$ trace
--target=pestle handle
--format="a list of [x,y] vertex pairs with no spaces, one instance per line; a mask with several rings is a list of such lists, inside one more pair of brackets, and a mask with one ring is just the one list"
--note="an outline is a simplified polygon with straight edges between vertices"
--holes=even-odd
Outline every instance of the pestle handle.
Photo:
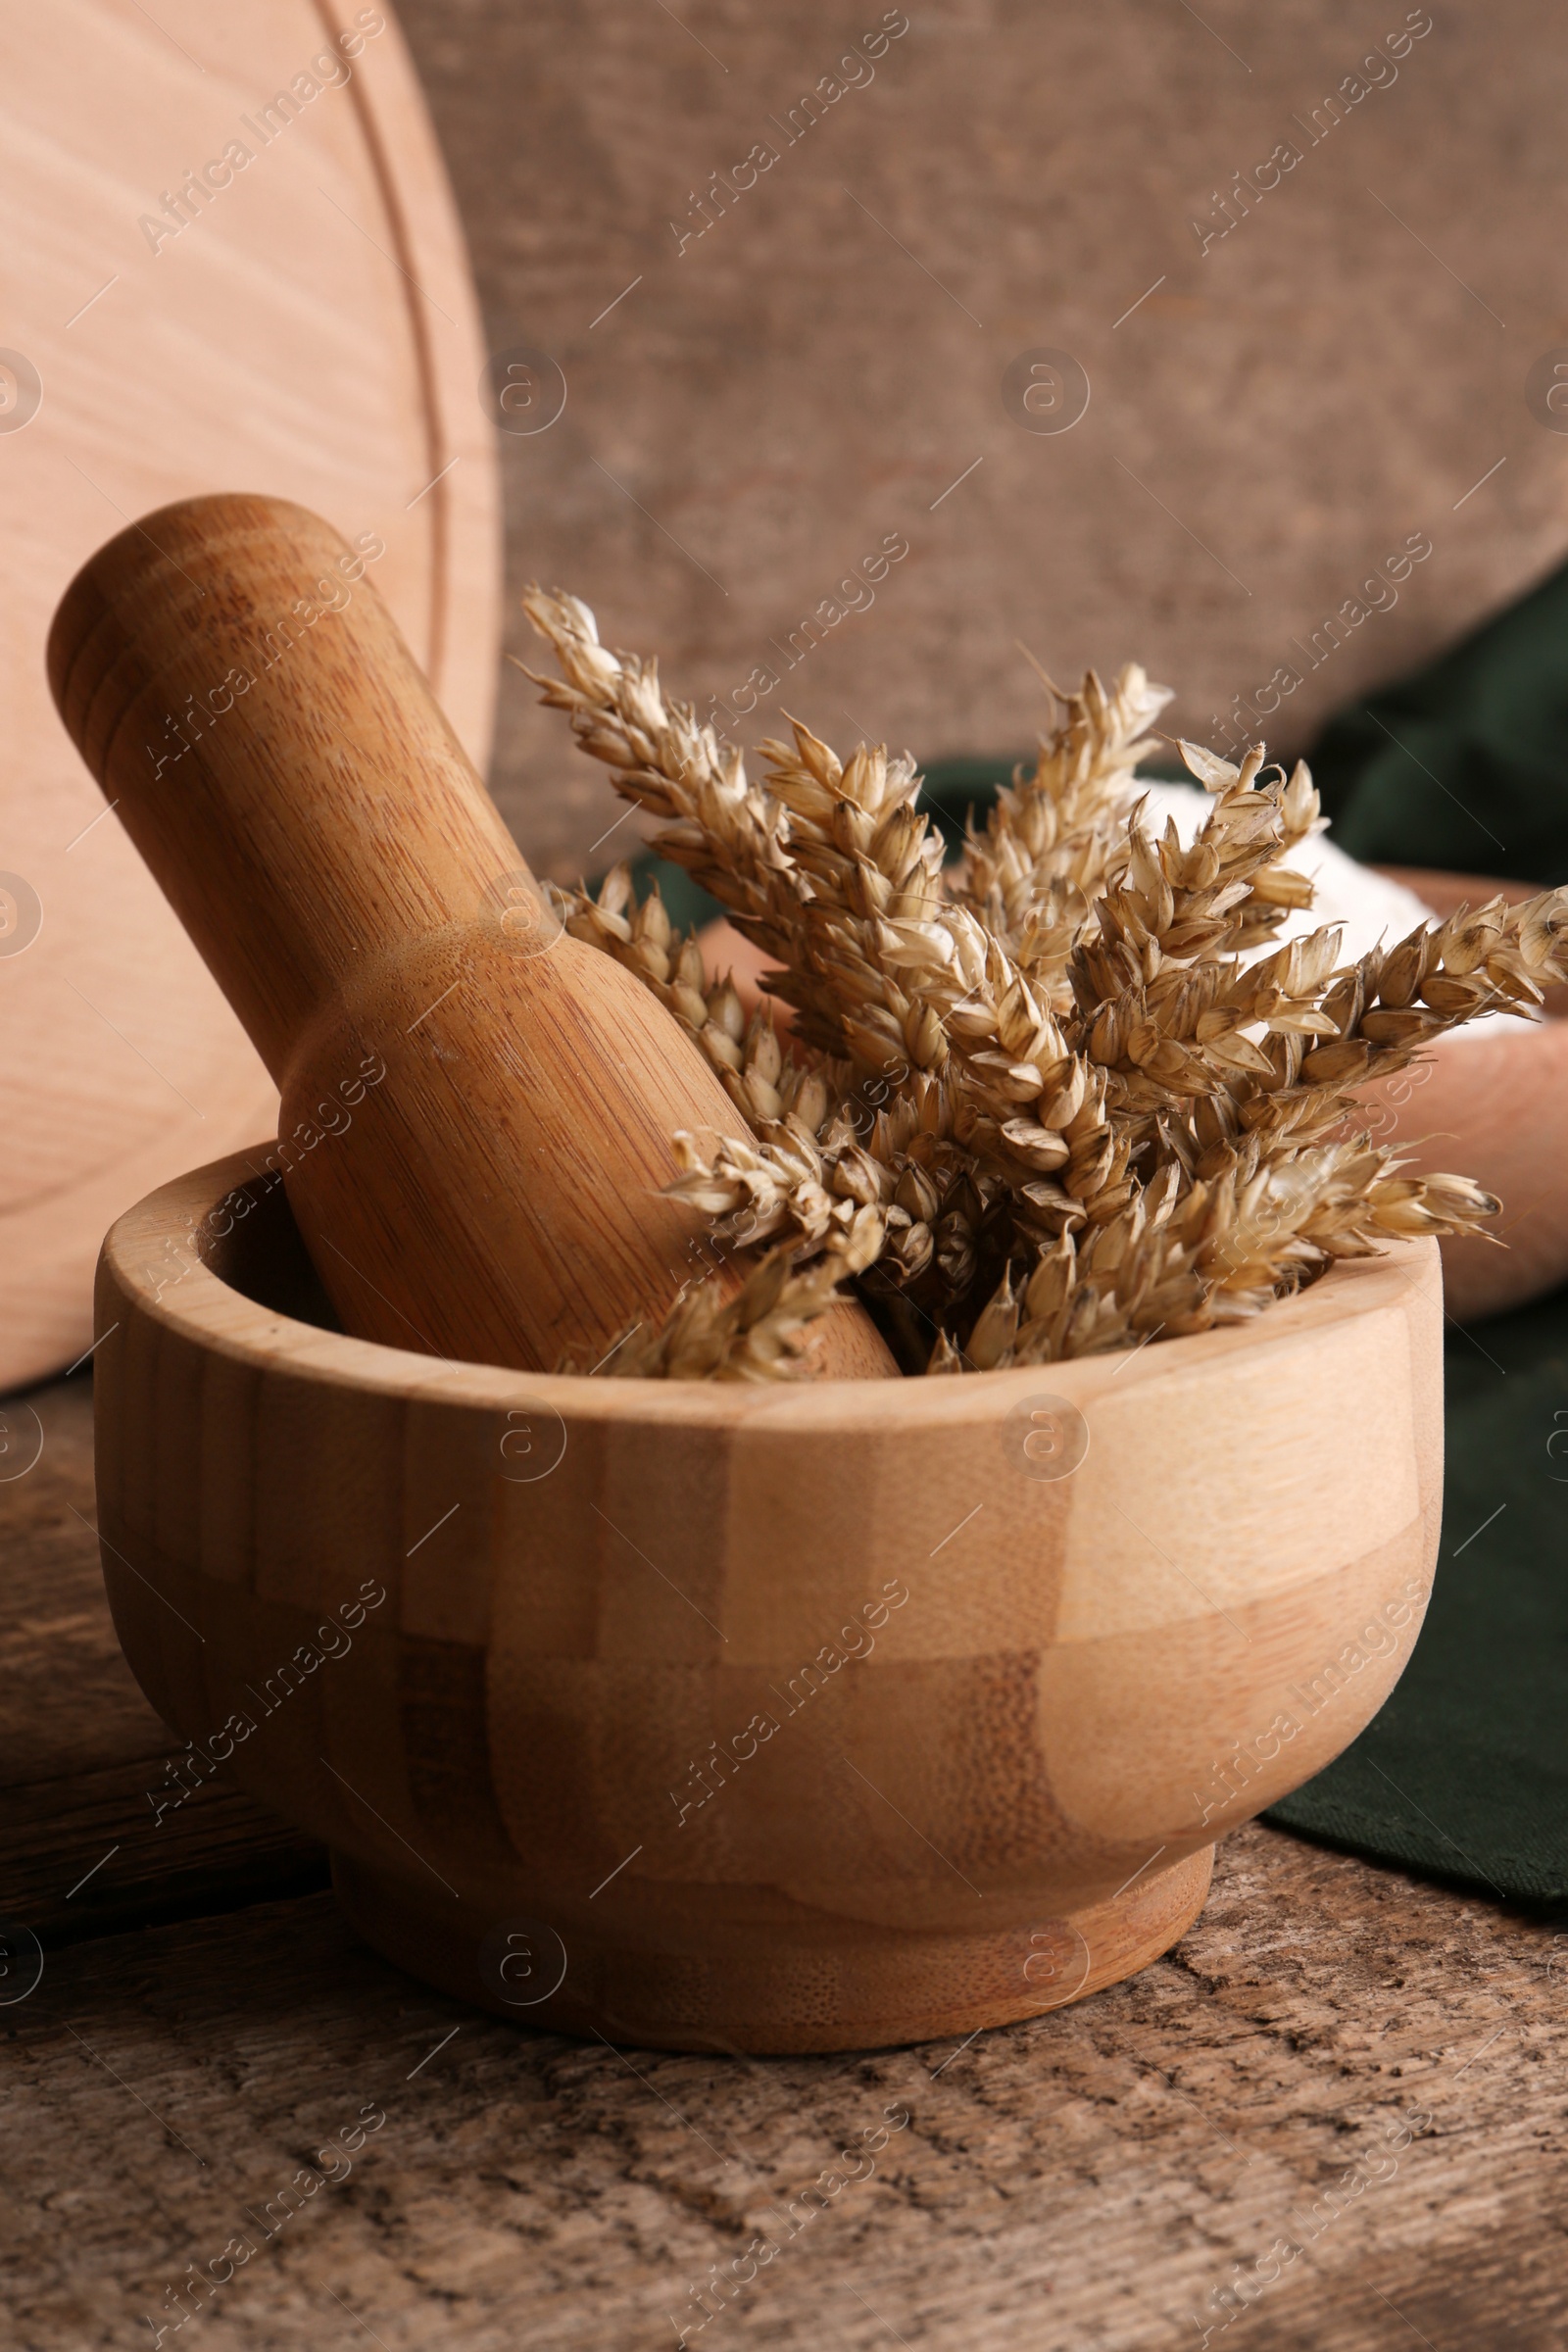
[[[562,931],[366,572],[375,542],[351,548],[321,519],[287,502],[239,494],[191,500],[151,514],[101,549],[67,590],[49,638],[50,684],[75,743],[276,1079],[282,1096],[277,1166],[307,1249],[347,1331],[393,1346],[537,1370],[596,1365],[636,1321],[660,1322],[695,1275],[692,1216],[661,1194],[675,1173],[675,1131],[734,1132],[740,1117],[688,1034],[628,971]],[[828,1315],[808,1358],[817,1372],[885,1377],[895,1366],[864,1310],[848,1305]],[[718,1280],[732,1294],[745,1269],[732,1260]]]
[[368,533],[353,548],[310,511],[277,499],[228,494],[166,507],[105,545],[69,587],[50,633],[49,682],[67,727],[276,1079],[314,1011],[352,982],[356,966],[395,950],[400,939],[475,915],[486,883],[523,862],[368,574],[380,543]]

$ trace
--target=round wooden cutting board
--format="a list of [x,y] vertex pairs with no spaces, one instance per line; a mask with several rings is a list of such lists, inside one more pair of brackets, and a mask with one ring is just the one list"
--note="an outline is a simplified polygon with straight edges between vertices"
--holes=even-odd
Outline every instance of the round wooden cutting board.
[[276,1098],[262,1064],[72,748],[46,692],[43,644],[56,603],[78,566],[105,539],[160,504],[204,491],[255,489],[302,501],[377,555],[368,569],[480,768],[488,754],[499,623],[500,541],[493,436],[478,394],[484,355],[461,232],[418,87],[391,13],[331,0],[258,0],[218,13],[198,0],[160,0],[155,19],[131,0],[56,0],[45,21],[12,15],[0,28],[0,119],[14,164],[0,197],[0,250],[6,255],[0,336],[0,663],[8,736],[0,802],[0,1389],[56,1371],[89,1347],[91,1269],[108,1223],[152,1187],[271,1129]]

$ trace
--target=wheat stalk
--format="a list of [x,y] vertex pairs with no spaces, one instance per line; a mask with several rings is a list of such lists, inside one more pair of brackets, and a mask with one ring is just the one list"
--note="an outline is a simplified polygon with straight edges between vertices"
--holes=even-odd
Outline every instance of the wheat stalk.
[[762,985],[795,1008],[795,1039],[786,1054],[767,1007],[748,1021],[730,982],[708,983],[694,940],[677,938],[657,893],[638,907],[624,866],[598,893],[557,891],[567,928],[633,969],[695,1036],[745,1125],[715,1145],[676,1138],[681,1175],[671,1187],[727,1246],[771,1245],[733,1300],[694,1294],[660,1332],[626,1344],[615,1366],[646,1377],[777,1377],[799,1369],[808,1326],[854,1279],[909,1369],[940,1371],[1048,1362],[1249,1317],[1386,1236],[1479,1233],[1499,1204],[1461,1176],[1415,1176],[1359,1128],[1353,1088],[1406,1066],[1433,1037],[1496,1005],[1534,1016],[1546,986],[1568,976],[1568,890],[1459,912],[1345,965],[1333,927],[1270,948],[1287,913],[1311,905],[1311,884],[1285,860],[1323,822],[1308,770],[1269,768],[1258,745],[1237,765],[1185,742],[1180,752],[1212,804],[1194,843],[1149,829],[1134,774],[1169,694],[1134,666],[1062,695],[1031,774],[1019,770],[950,870],[917,799],[914,761],[863,744],[845,761],[802,723],[760,746],[766,780],[660,686],[657,663],[603,648],[586,605],[534,587],[523,603],[562,674],[535,680],[625,796],[662,820],[654,842],[723,903],[733,922],[781,965]]

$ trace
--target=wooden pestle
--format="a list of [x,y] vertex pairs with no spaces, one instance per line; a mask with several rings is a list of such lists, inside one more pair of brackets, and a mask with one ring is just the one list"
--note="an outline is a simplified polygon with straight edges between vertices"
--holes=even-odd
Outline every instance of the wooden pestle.
[[[660,1195],[675,1171],[675,1130],[735,1132],[745,1125],[691,1039],[628,971],[563,932],[368,578],[365,559],[308,510],[262,496],[193,498],[151,514],[100,549],[66,592],[50,634],[49,680],[67,727],[281,1089],[280,1159],[296,1222],[346,1330],[389,1345],[534,1370],[595,1367],[634,1322],[658,1323],[702,1267],[692,1213]],[[808,1360],[819,1373],[881,1377],[895,1367],[865,1310],[850,1305],[829,1314]],[[732,1295],[751,1259],[718,1277]]]

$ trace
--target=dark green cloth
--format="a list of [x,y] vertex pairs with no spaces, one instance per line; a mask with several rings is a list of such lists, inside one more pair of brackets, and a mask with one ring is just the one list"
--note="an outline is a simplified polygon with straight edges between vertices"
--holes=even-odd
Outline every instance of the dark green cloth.
[[[1426,1623],[1407,1670],[1384,1709],[1342,1757],[1269,1814],[1273,1822],[1367,1855],[1553,1909],[1568,1902],[1568,1290],[1447,1336],[1446,1351],[1446,1478],[1442,1547]],[[1443,867],[1555,885],[1568,877],[1568,565],[1433,662],[1335,716],[1308,757],[1341,847],[1364,860]]]
[[[1427,1620],[1409,1664],[1388,1704],[1342,1757],[1267,1815],[1280,1826],[1380,1860],[1554,1910],[1568,1898],[1568,1290],[1465,1331],[1451,1325],[1446,1346],[1446,1463],[1442,1546]],[[1366,861],[1431,866],[1554,884],[1568,878],[1568,565],[1433,663],[1336,715],[1308,756],[1340,847]],[[1012,769],[1006,758],[933,761],[922,798],[956,849],[968,806],[987,806]],[[641,886],[657,872],[677,920],[704,920],[720,909],[676,869],[643,860]]]
[[1345,710],[1330,722],[1308,756],[1338,845],[1365,862],[1413,863],[1557,885],[1568,877],[1568,569],[1567,564],[1455,647],[1413,674]]
[[1568,1294],[1562,1293],[1448,1335],[1446,1352],[1446,1460],[1442,1544],[1426,1622],[1407,1669],[1380,1714],[1341,1757],[1268,1815],[1283,1826],[1377,1858],[1534,1903],[1556,1905],[1568,1900]]

